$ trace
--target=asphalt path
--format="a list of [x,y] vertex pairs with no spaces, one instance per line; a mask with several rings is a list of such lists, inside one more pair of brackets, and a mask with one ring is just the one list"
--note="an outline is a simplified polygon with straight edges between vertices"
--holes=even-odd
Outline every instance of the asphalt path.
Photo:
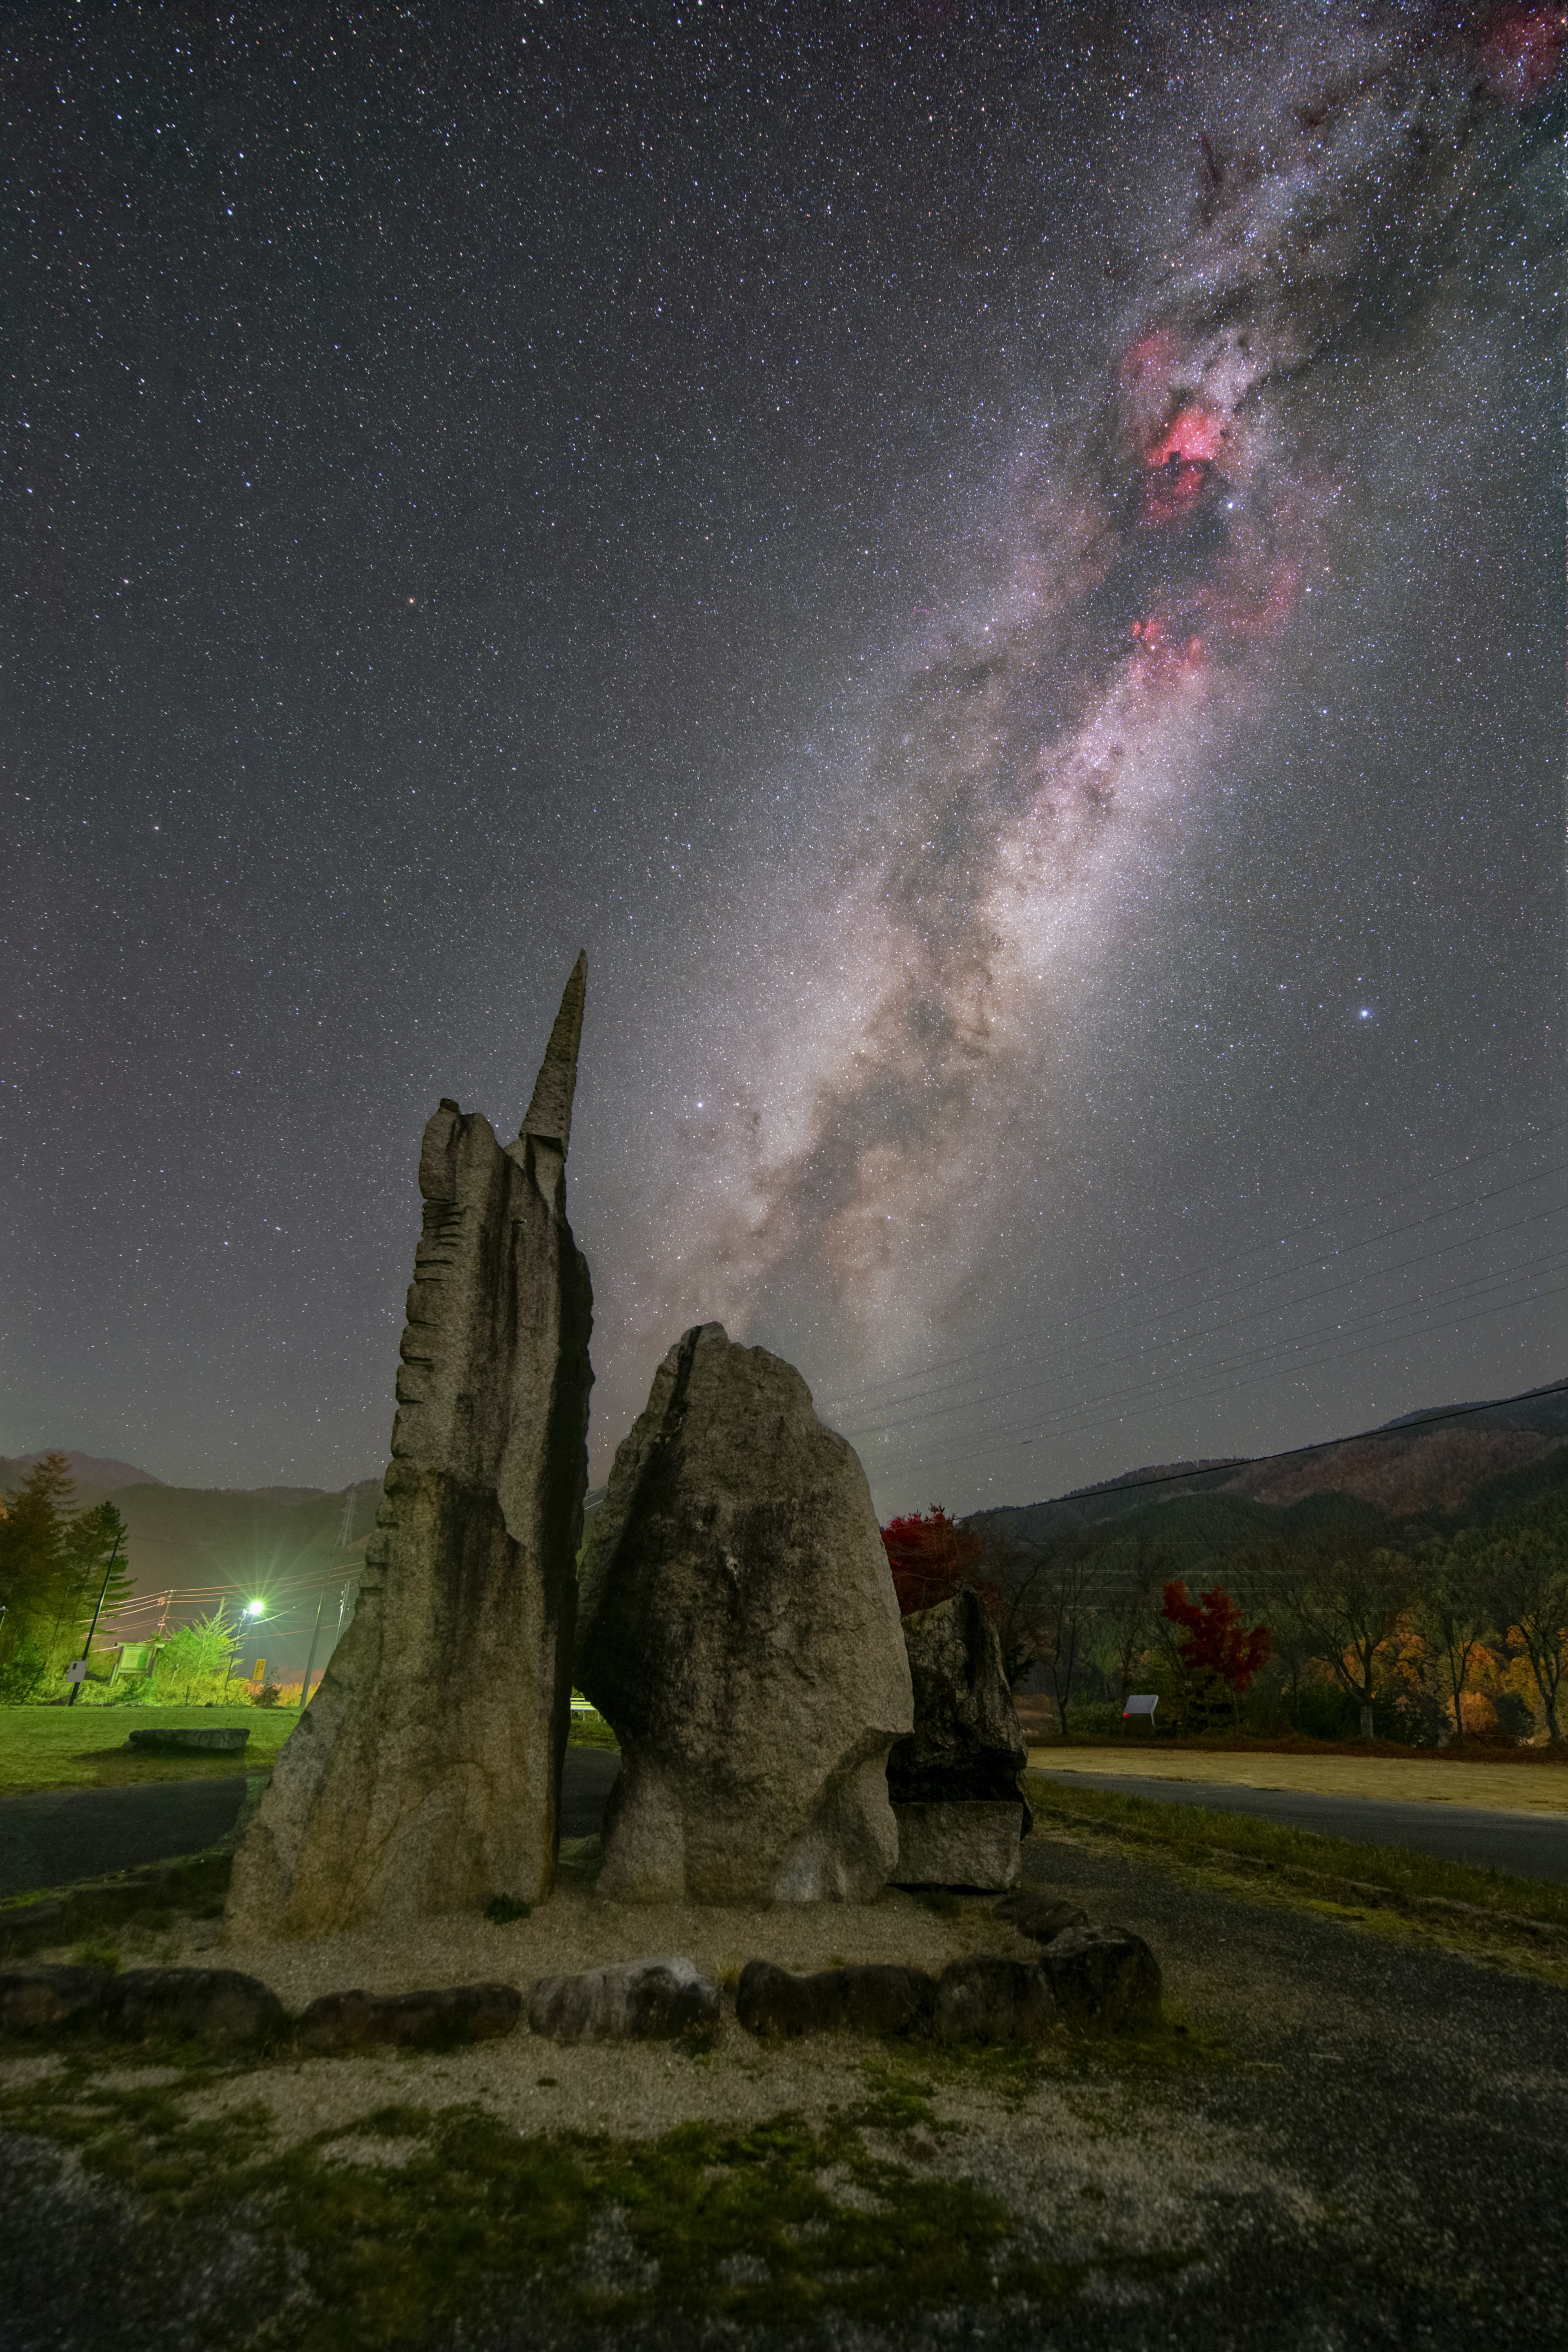
[[[232,1830],[245,1793],[246,1775],[110,1789],[30,1791],[0,1798],[0,1898],[70,1884],[138,1864],[200,1852]],[[1568,1884],[1568,1817],[1500,1811],[1426,1801],[1399,1801],[1240,1787],[1233,1784],[1054,1770],[1049,1775],[1066,1792],[1099,1789],[1277,1821],[1288,1825],[1373,1844],[1405,1846],[1469,1864]],[[562,1834],[574,1839],[597,1833],[620,1760],[615,1750],[571,1747],[563,1775]]]
[[1430,1801],[1394,1801],[1240,1786],[1229,1782],[1173,1781],[1161,1778],[1051,1769],[1047,1776],[1065,1791],[1103,1790],[1162,1801],[1268,1819],[1290,1827],[1378,1845],[1409,1848],[1474,1866],[1503,1870],[1527,1877],[1568,1883],[1568,1815],[1493,1811]]
[[[0,1898],[75,1884],[128,1867],[202,1852],[233,1830],[246,1791],[247,1775],[236,1774],[186,1781],[174,1780],[108,1789],[67,1789],[0,1795]],[[568,1748],[563,1780],[562,1835],[580,1838],[599,1831],[605,1798],[619,1769],[619,1755],[612,1749]]]

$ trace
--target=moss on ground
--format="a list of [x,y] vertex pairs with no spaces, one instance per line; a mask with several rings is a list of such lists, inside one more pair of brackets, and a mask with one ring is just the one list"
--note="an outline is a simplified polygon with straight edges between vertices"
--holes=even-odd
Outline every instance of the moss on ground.
[[[223,1913],[232,1865],[232,1853],[221,1852],[152,1867],[148,1871],[59,1890],[0,1906],[0,1961],[14,1963],[44,1948],[114,1942],[117,1932],[132,1926],[153,1929],[169,1927],[174,1914],[195,1918],[216,1918]],[[48,1907],[37,1919],[27,1915],[40,1901]]]
[[216,2340],[303,2352],[374,2352],[423,2343],[521,2292],[573,2319],[801,2324],[829,2309],[849,2319],[893,2326],[914,2314],[1022,2299],[1048,2315],[1098,2279],[1154,2280],[1193,2259],[1181,2247],[1138,2255],[1110,2250],[1074,2263],[1042,2260],[1002,2200],[967,2179],[933,2174],[928,2138],[920,2171],[901,2159],[899,2139],[917,2128],[941,2137],[924,2074],[896,2062],[871,2070],[864,2100],[816,2125],[786,2112],[744,2130],[691,2122],[648,2141],[567,2133],[523,2136],[479,2110],[388,2106],[289,2148],[278,2147],[268,2111],[258,2102],[205,2121],[187,2116],[188,2094],[219,2077],[196,2063],[175,2084],[106,2084],[85,2052],[67,2055],[54,2073],[0,2095],[0,2126],[74,2156],[88,2175],[137,2200],[152,2260],[226,2223],[255,2249],[230,2309],[210,2315]]

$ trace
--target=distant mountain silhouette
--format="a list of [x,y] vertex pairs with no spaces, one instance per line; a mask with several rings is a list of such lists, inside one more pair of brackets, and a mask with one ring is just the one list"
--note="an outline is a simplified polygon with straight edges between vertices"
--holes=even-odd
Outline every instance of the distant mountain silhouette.
[[[95,1457],[74,1450],[65,1450],[72,1476],[79,1486],[107,1492],[132,1485],[163,1485],[154,1473],[112,1458]],[[0,1457],[0,1485],[15,1486],[50,1449],[45,1448],[20,1457]]]
[[[1136,1515],[1142,1530],[1159,1532],[1161,1514],[1180,1502],[1188,1507],[1173,1517],[1216,1537],[1223,1523],[1258,1530],[1283,1514],[1321,1516],[1332,1497],[1361,1517],[1449,1526],[1489,1518],[1538,1492],[1568,1482],[1568,1380],[1530,1397],[1409,1412],[1370,1432],[1268,1457],[1212,1459],[1151,1466],[1039,1503],[986,1509],[963,1522],[977,1530],[994,1528],[1024,1542]],[[1190,1498],[1200,1498],[1207,1507],[1194,1519]]]

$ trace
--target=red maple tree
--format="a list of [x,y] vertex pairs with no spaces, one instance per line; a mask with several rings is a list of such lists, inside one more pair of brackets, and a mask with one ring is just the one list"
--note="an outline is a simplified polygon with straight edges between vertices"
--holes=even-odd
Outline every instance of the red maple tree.
[[1243,1627],[1240,1609],[1232,1596],[1217,1585],[1194,1601],[1189,1598],[1184,1581],[1175,1580],[1163,1585],[1162,1614],[1183,1632],[1176,1646],[1183,1664],[1189,1673],[1213,1673],[1237,1696],[1243,1692],[1269,1656],[1272,1642],[1269,1627],[1261,1623],[1247,1632]]
[[880,1531],[901,1613],[907,1615],[931,1607],[951,1597],[964,1583],[974,1584],[990,1605],[990,1594],[974,1574],[984,1550],[980,1539],[953,1522],[942,1507],[935,1505],[928,1513],[894,1517]]

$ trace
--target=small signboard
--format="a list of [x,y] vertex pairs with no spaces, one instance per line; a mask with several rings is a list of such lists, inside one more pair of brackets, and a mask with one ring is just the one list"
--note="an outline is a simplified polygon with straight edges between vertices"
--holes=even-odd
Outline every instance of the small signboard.
[[266,1681],[266,1659],[258,1656],[254,1663],[251,1676],[252,1681],[259,1685]]
[[1158,1705],[1158,1694],[1144,1694],[1141,1695],[1130,1695],[1126,1699],[1122,1712],[1124,1719],[1130,1717],[1145,1717],[1152,1719]]
[[68,1664],[65,1670],[65,1677],[68,1682],[79,1683],[85,1681],[88,1676],[87,1661],[79,1659]]

